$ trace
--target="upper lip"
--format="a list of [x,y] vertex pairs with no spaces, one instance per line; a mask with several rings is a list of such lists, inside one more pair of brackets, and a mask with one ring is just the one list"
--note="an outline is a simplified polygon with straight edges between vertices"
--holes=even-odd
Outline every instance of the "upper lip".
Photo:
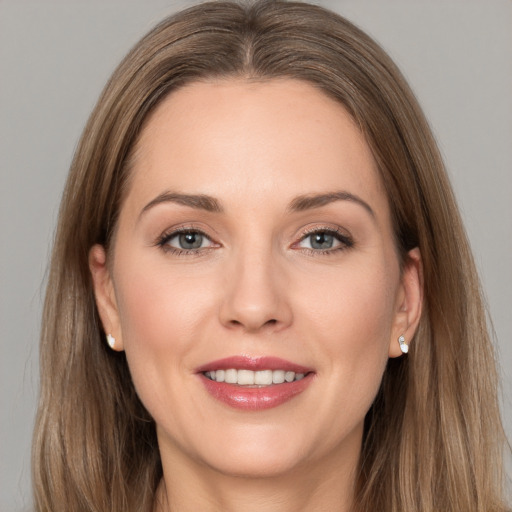
[[244,355],[236,355],[209,362],[196,369],[197,373],[219,370],[236,369],[241,369],[257,371],[260,370],[282,370],[305,374],[311,372],[312,369],[281,358],[269,356],[259,356],[255,357]]

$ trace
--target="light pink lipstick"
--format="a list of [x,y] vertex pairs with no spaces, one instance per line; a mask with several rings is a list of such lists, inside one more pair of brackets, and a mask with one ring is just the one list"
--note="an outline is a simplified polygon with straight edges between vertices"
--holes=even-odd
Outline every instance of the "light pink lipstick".
[[[196,371],[207,391],[216,399],[234,408],[253,411],[267,409],[279,406],[301,393],[313,382],[315,374],[312,369],[276,357],[260,357],[234,356],[207,363],[200,367]],[[261,385],[257,383],[248,385],[224,381],[219,382],[209,376],[214,372],[221,371],[228,376],[228,372],[233,375],[233,370],[249,370],[248,375],[252,378],[252,372],[272,371],[274,375],[281,375],[278,379],[282,381],[285,372],[287,379],[283,382]]]

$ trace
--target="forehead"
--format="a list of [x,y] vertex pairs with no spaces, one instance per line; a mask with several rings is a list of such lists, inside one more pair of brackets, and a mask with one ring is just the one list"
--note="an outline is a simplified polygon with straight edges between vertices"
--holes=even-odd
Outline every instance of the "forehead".
[[254,82],[245,80],[228,80],[192,83],[170,94],[157,108],[146,122],[134,152],[132,176],[127,203],[148,201],[166,190],[206,194],[231,200],[252,198],[262,200],[278,196],[284,201],[296,195],[342,189],[361,195],[386,207],[387,202],[373,156],[358,127],[342,105],[308,83],[290,79]]

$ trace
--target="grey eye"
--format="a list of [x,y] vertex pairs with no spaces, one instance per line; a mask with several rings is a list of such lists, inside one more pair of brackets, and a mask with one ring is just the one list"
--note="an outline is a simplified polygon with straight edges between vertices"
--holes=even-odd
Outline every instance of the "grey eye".
[[325,232],[312,233],[314,234],[309,235],[310,247],[313,249],[329,249],[333,247],[335,242],[335,239],[333,235]]
[[353,240],[348,236],[333,230],[325,229],[323,230],[319,229],[304,236],[297,245],[298,247],[312,251],[315,251],[329,253],[346,248],[351,248],[354,244]]
[[166,240],[163,241],[164,244],[178,250],[191,251],[212,246],[212,241],[204,234],[198,231],[187,231],[183,232],[178,232],[168,236]]
[[178,239],[180,248],[188,250],[191,249],[196,249],[201,247],[203,242],[203,235],[199,233],[183,233],[178,236]]

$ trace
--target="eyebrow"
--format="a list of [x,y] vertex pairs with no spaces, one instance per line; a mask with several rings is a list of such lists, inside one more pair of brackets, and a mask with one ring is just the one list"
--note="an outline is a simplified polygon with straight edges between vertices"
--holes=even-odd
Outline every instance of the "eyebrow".
[[157,205],[163,203],[173,202],[184,206],[216,213],[222,213],[223,209],[218,200],[210,196],[202,194],[185,194],[166,191],[155,198],[146,205],[142,210],[139,217],[147,211]]
[[289,206],[288,210],[298,212],[321,207],[336,201],[350,201],[360,205],[375,219],[375,213],[369,204],[359,197],[351,193],[344,191],[337,191],[318,194],[311,194],[299,196],[292,200]]
[[[375,213],[369,204],[359,197],[351,193],[344,191],[335,191],[326,193],[301,195],[293,199],[288,206],[288,211],[295,212],[300,212],[321,207],[337,201],[350,201],[360,205],[375,219]],[[215,213],[223,213],[224,211],[219,201],[214,197],[202,194],[186,194],[166,191],[149,202],[142,210],[139,217],[147,211],[157,205],[170,202],[193,208]]]

